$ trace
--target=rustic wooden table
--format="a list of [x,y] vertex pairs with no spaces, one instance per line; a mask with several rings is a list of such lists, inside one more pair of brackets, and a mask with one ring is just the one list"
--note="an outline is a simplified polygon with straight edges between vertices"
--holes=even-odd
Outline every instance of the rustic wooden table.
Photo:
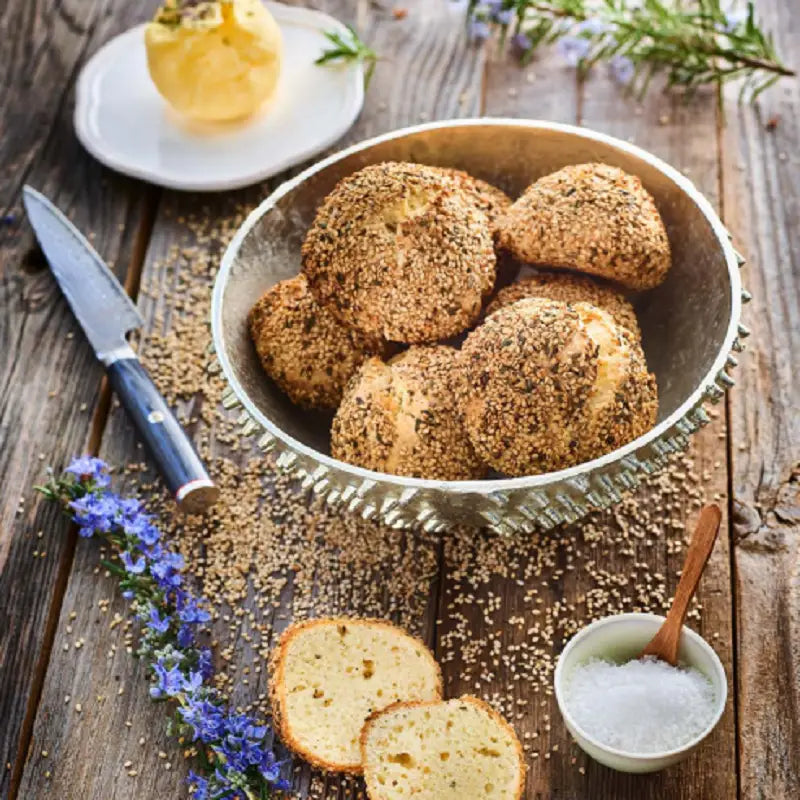
[[[752,106],[740,106],[726,93],[722,111],[711,93],[687,103],[655,90],[641,104],[629,98],[600,69],[582,82],[552,54],[525,68],[465,40],[461,5],[442,0],[402,0],[408,16],[397,20],[390,1],[316,0],[314,4],[356,25],[387,61],[379,65],[361,117],[346,137],[349,142],[423,120],[481,115],[539,118],[586,125],[642,145],[685,172],[716,205],[748,261],[743,278],[754,297],[744,316],[752,333],[732,390],[694,446],[693,458],[709,496],[718,495],[725,510],[724,528],[701,589],[701,633],[713,634],[733,691],[722,724],[691,760],[660,775],[632,777],[605,770],[572,748],[550,697],[534,704],[516,722],[520,734],[547,738],[541,757],[529,756],[528,798],[799,798],[800,784],[800,361],[800,81],[784,80]],[[65,519],[31,494],[47,463],[62,466],[75,453],[94,451],[116,463],[142,458],[125,418],[111,408],[100,370],[35,246],[21,209],[20,187],[27,181],[48,194],[87,232],[134,296],[141,281],[155,283],[171,242],[185,241],[187,215],[227,214],[232,199],[162,191],[107,171],[80,149],[71,125],[75,77],[85,60],[108,38],[146,17],[148,9],[118,0],[7,0],[0,11],[0,58],[6,83],[1,99],[0,194],[4,219],[0,227],[0,750],[0,796],[15,798],[160,798],[184,796],[184,768],[176,753],[173,770],[165,770],[158,751],[174,752],[164,732],[163,710],[148,701],[143,666],[119,647],[118,633],[99,623],[104,603],[110,614],[125,611],[112,580],[98,572],[96,547],[79,546]],[[760,0],[756,5],[783,52],[797,66],[800,24],[794,0]],[[445,603],[458,577],[440,553],[423,630],[434,648],[441,648],[447,625],[437,624],[437,602]],[[529,588],[525,582],[482,583],[475,590],[475,608],[493,591],[512,609]],[[575,557],[576,565],[591,556],[610,575],[627,568],[614,546]],[[658,551],[653,569],[663,569],[671,593],[681,554]],[[171,325],[169,310],[145,296],[141,303],[149,325]],[[252,206],[279,182],[279,178],[235,195],[235,203]],[[467,690],[457,660],[445,665],[448,694]],[[577,601],[581,586],[556,582],[553,597],[568,605]],[[497,661],[485,693],[512,680],[504,661]],[[679,499],[670,514],[689,522],[695,508]],[[613,542],[618,522],[612,513],[603,521]],[[84,699],[85,713],[78,713],[64,696]],[[330,796],[354,796],[354,789],[329,789]]]

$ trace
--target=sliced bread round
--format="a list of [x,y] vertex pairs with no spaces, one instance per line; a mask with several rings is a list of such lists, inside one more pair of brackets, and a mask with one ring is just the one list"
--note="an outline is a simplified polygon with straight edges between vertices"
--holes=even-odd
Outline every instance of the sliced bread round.
[[374,712],[399,701],[420,701],[439,700],[442,696],[441,670],[425,644],[389,623],[376,620],[334,618],[314,620],[293,625],[284,632],[270,662],[270,694],[276,731],[287,746],[312,764],[325,770],[360,774],[362,769],[359,739],[365,720]]
[[474,697],[465,696],[455,700],[421,703],[400,703],[373,714],[365,724],[361,737],[361,747],[367,791],[370,800],[405,800],[412,795],[417,800],[463,800],[477,798],[484,800],[517,800],[523,796],[525,769],[521,744],[511,726],[484,702]]

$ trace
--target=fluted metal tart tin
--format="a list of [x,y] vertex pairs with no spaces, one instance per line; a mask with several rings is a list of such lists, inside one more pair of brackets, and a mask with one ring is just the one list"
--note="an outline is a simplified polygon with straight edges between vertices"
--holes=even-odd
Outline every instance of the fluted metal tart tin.
[[[211,321],[216,358],[228,385],[222,401],[230,409],[240,405],[243,434],[257,436],[260,449],[275,453],[278,465],[331,504],[399,528],[417,526],[437,533],[453,523],[487,527],[501,533],[528,531],[577,520],[592,509],[613,505],[645,476],[663,468],[668,455],[686,448],[690,435],[710,420],[702,404],[719,401],[733,381],[729,374],[748,331],[740,322],[741,303],[749,297],[741,288],[739,270],[742,260],[731,245],[729,234],[707,200],[683,174],[639,147],[588,129],[533,120],[479,118],[431,123],[404,129],[362,142],[322,160],[282,185],[251,213],[226,249],[214,288]],[[590,161],[605,162],[637,175],[655,199],[668,231],[674,263],[663,285],[634,297],[648,363],[658,380],[660,409],[656,427],[629,444],[592,461],[565,470],[526,477],[463,481],[423,480],[370,471],[332,458],[329,453],[329,415],[296,408],[263,372],[247,330],[247,313],[258,297],[272,285],[301,271],[300,246],[320,202],[340,179],[365,166],[392,159],[461,168],[517,197],[534,179],[567,165]]]

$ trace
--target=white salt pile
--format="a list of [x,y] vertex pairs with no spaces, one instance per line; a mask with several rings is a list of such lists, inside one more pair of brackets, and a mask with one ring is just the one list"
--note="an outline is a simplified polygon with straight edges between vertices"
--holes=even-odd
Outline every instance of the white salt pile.
[[620,664],[594,658],[575,668],[566,689],[565,696],[566,705],[574,720],[587,735],[604,745],[627,752],[641,754],[668,751],[682,747],[704,731],[711,722],[715,707],[713,686],[698,669],[674,667],[656,658],[649,657]]

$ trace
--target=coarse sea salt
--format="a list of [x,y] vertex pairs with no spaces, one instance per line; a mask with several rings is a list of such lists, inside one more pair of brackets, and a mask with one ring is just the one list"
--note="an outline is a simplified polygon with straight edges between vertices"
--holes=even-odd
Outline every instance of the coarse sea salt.
[[652,656],[619,664],[595,658],[575,668],[566,687],[565,703],[573,719],[588,736],[605,745],[625,752],[642,754],[668,751],[682,747],[706,730],[715,713],[715,692],[710,682],[698,669],[675,667]]

